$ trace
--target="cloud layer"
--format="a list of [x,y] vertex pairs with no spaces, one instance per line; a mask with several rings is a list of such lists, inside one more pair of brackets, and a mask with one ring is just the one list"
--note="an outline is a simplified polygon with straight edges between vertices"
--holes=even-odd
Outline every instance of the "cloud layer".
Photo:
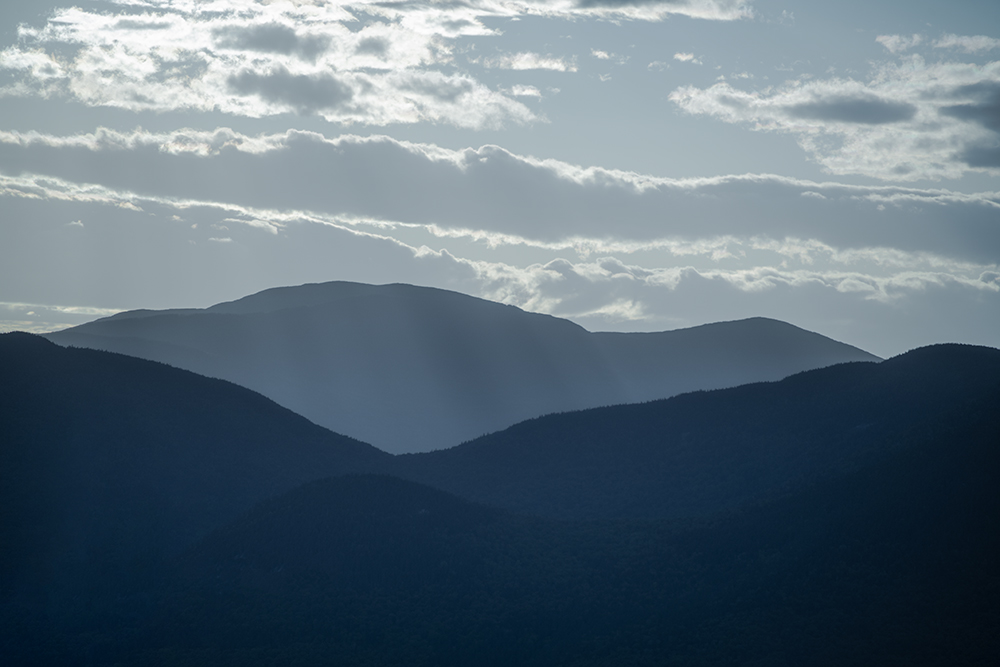
[[[857,186],[754,175],[698,179],[668,179],[518,156],[493,145],[459,151],[379,137],[327,137],[302,131],[251,137],[221,128],[214,132],[102,132],[68,137],[0,132],[0,195],[12,222],[2,230],[0,282],[28,273],[37,277],[36,293],[19,298],[21,303],[88,303],[100,308],[129,307],[138,292],[156,294],[158,277],[187,265],[193,271],[169,289],[221,300],[273,285],[347,277],[374,282],[405,281],[453,288],[535,310],[571,317],[594,328],[665,328],[762,313],[833,333],[831,320],[868,310],[874,322],[920,303],[923,314],[964,302],[1000,314],[1000,230],[997,226],[1000,193],[964,194],[939,189]],[[51,262],[86,276],[89,265],[102,267],[101,274],[78,281],[75,290],[91,284],[89,299],[55,301],[42,278]],[[880,353],[892,352],[884,342],[865,344]],[[119,275],[137,275],[123,285]]]
[[[713,117],[725,122],[744,124],[756,130],[792,134],[809,155],[833,175],[859,174],[889,181],[955,178],[976,170],[1000,176],[1000,125],[996,123],[1000,86],[1000,61],[981,64],[946,61],[928,64],[920,55],[908,55],[900,61],[877,66],[867,81],[844,78],[794,80],[777,87],[748,92],[723,81],[705,89],[692,86],[680,87],[669,98],[686,113]],[[877,38],[889,51],[901,53],[924,42],[920,35],[908,37],[894,35]],[[935,45],[977,45],[974,50],[987,50],[979,38],[960,39],[952,34]]]
[[[181,0],[117,0],[115,10],[127,10],[125,14],[76,8],[58,9],[43,28],[19,27],[19,43],[0,52],[0,70],[14,79],[0,89],[0,95],[66,97],[91,105],[142,111],[216,111],[255,118],[288,113],[320,116],[333,123],[383,125],[398,123],[443,122],[470,129],[495,128],[538,120],[536,114],[512,96],[491,89],[455,65],[454,40],[496,34],[482,19],[531,15],[558,18],[595,17],[655,20],[674,14],[713,20],[733,20],[750,16],[747,4],[738,0],[558,0],[551,2],[480,0],[466,3],[288,2],[225,0],[197,3]],[[481,61],[487,68],[576,70],[572,58],[523,52],[492,56]]]
[[181,131],[165,134],[105,131],[68,137],[0,132],[0,172],[10,176],[41,175],[143,196],[182,201],[217,202],[279,211],[290,210],[400,222],[477,235],[499,242],[506,238],[542,243],[588,242],[646,243],[660,239],[693,239],[724,236],[814,239],[839,248],[887,247],[982,262],[1000,257],[1000,193],[964,194],[948,190],[818,183],[770,175],[750,175],[695,179],[670,179],[520,156],[491,145],[457,151],[381,137],[342,136],[331,140],[314,133],[296,131],[251,137],[224,128],[213,132]]

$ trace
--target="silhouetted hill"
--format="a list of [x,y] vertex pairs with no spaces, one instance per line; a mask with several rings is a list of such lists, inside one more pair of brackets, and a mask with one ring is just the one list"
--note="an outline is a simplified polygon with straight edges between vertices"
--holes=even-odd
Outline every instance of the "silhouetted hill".
[[78,619],[76,632],[61,642],[38,642],[27,649],[52,660],[85,653],[100,663],[434,666],[485,665],[842,665],[847,664],[992,665],[1000,645],[1000,501],[1000,417],[972,406],[953,421],[915,430],[858,469],[809,485],[788,496],[716,520],[697,522],[683,529],[656,522],[567,522],[524,518],[468,503],[432,489],[388,477],[360,476],[314,482],[262,504],[188,551],[160,584],[126,600],[106,603],[104,619]]
[[[664,401],[541,418],[448,452],[396,457],[327,432],[247,390],[143,360],[88,350],[62,349],[26,334],[0,335],[0,648],[5,664],[606,665],[992,664],[1000,647],[1000,411],[1000,350],[954,345],[926,347],[881,363],[847,364],[797,375],[780,382],[686,395]],[[466,497],[495,493],[505,504],[570,516],[667,516],[668,520],[569,521],[519,516],[409,481],[374,474],[316,480],[316,476],[392,467],[439,475],[441,486],[463,486]],[[540,493],[540,478],[559,492]]]
[[164,556],[176,553],[265,498],[286,491],[309,480],[366,468],[388,455],[365,444],[327,431],[248,389],[160,364],[112,353],[60,347],[37,336],[15,333],[0,335],[0,545],[0,597],[19,596],[34,600],[75,595],[77,587],[104,586],[122,573],[155,566]]
[[801,488],[816,479],[853,469],[930,425],[948,423],[967,410],[993,411],[1000,402],[1000,350],[973,346],[941,345],[916,350],[880,363],[850,363],[797,374],[779,382],[752,384],[730,389],[691,393],[660,401],[544,416],[447,450],[401,456],[389,462],[389,471],[479,502],[528,513],[564,518],[686,518],[724,512]]
[[46,336],[59,344],[109,350],[162,362],[246,386],[336,432],[348,434],[393,453],[445,448],[541,414],[657,399],[685,392],[781,378],[799,371],[841,362],[876,359],[863,351],[781,322],[759,318],[652,334],[591,333],[568,321],[444,290],[398,284],[379,286],[340,282],[273,289],[203,310],[131,311]]

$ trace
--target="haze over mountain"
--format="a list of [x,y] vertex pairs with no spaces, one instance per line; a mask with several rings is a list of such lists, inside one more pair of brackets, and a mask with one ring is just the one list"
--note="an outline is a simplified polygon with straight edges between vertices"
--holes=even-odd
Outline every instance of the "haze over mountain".
[[542,414],[658,399],[689,391],[779,379],[796,372],[843,362],[877,359],[863,351],[779,321],[757,318],[657,333],[592,333],[571,322],[452,292],[401,284],[376,286],[343,281],[272,289],[205,309],[126,312],[46,336],[59,344],[114,351],[158,361],[246,386],[322,425],[394,453],[443,449]]

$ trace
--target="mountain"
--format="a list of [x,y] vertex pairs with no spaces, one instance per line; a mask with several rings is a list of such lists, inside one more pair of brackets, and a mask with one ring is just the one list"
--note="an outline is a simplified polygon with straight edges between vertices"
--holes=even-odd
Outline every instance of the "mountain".
[[386,461],[388,472],[442,489],[471,500],[526,513],[559,518],[684,518],[717,515],[801,489],[821,479],[860,467],[918,434],[966,419],[994,415],[1000,402],[1000,349],[958,345],[941,345],[918,349],[882,362],[856,362],[800,373],[780,381],[705,392],[695,392],[655,402],[617,406],[539,417],[447,450],[399,456]]
[[35,335],[12,333],[0,335],[0,546],[0,597],[21,596],[31,599],[74,597],[80,586],[102,586],[119,579],[119,573],[156,566],[164,557],[175,554],[260,501],[314,479],[371,467],[388,455],[368,445],[327,431],[248,389],[157,363],[101,351],[62,348]]
[[108,350],[165,363],[248,387],[322,425],[394,453],[442,449],[543,414],[657,399],[692,390],[717,388],[780,378],[796,372],[848,361],[876,360],[871,354],[782,322],[760,318],[657,333],[591,333],[569,321],[444,290],[397,284],[379,286],[342,282],[272,289],[202,310],[130,311],[46,336],[57,344]]
[[[448,451],[392,457],[357,441],[334,435],[251,391],[160,364],[100,351],[62,348],[28,334],[5,334],[0,339],[0,647],[6,664],[585,665],[991,664],[1000,648],[1000,494],[1000,349],[953,345],[925,347],[880,363],[853,363],[802,373],[778,382],[689,394],[657,402],[543,417]],[[438,488],[384,475],[350,474],[368,469],[431,477]],[[524,516],[473,501],[490,495],[499,504],[549,516]]]
[[570,522],[521,517],[472,503],[428,487],[385,476],[354,476],[315,481],[265,502],[200,541],[171,563],[160,581],[116,598],[99,597],[58,636],[49,625],[31,626],[22,614],[0,615],[6,629],[19,629],[7,655],[63,664],[85,655],[94,664],[258,664],[410,666],[511,665],[841,665],[845,664],[992,665],[1000,647],[1000,493],[1000,444],[997,411],[976,409],[913,431],[865,463],[749,509],[681,526],[655,521]]

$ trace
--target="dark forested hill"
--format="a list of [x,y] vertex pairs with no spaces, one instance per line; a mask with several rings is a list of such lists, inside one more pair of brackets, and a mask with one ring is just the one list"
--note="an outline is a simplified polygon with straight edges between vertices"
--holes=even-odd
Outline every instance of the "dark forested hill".
[[363,476],[317,481],[262,504],[180,556],[158,583],[118,600],[97,600],[101,614],[78,618],[72,634],[24,647],[23,636],[11,648],[58,662],[83,654],[102,664],[455,666],[466,665],[842,665],[847,664],[992,665],[1000,645],[1000,434],[997,418],[982,413],[912,433],[872,463],[747,510],[680,528],[653,521],[568,522],[525,518],[472,504],[436,490],[389,477]]
[[99,586],[140,565],[154,566],[163,556],[176,553],[261,500],[312,479],[367,468],[387,455],[366,444],[330,433],[253,392],[225,381],[206,378],[165,365],[106,352],[62,348],[37,336],[13,333],[0,336],[0,596],[22,595],[41,600],[64,588],[71,596],[79,586]]
[[880,363],[851,363],[802,373],[778,382],[753,384],[731,389],[691,393],[661,401],[544,416],[448,450],[400,456],[390,462],[393,473],[441,488],[466,498],[527,513],[566,518],[681,518],[719,513],[794,490],[821,477],[837,474],[862,465],[921,431],[960,421],[970,414],[996,413],[1000,404],[1000,350],[963,345],[942,345],[919,349]]
[[[1000,646],[1000,350],[952,345],[925,348],[879,363],[847,364],[797,375],[780,382],[686,395],[665,401],[546,417],[447,452],[391,458],[367,445],[331,434],[250,391],[155,363],[90,350],[64,349],[23,333],[0,337],[0,650],[6,664],[339,665],[748,665],[939,664],[992,665]],[[463,498],[411,481],[371,474],[319,479],[352,471],[390,469],[461,491]],[[524,516],[469,501],[483,497],[542,514],[591,518],[573,521]]]
[[131,311],[46,336],[59,344],[108,350],[159,361],[246,386],[324,426],[394,453],[441,449],[546,413],[663,398],[687,391],[779,379],[796,372],[842,362],[876,359],[866,352],[782,322],[760,318],[657,333],[591,333],[569,321],[444,290],[398,284],[378,286],[340,282],[273,289],[203,310]]

